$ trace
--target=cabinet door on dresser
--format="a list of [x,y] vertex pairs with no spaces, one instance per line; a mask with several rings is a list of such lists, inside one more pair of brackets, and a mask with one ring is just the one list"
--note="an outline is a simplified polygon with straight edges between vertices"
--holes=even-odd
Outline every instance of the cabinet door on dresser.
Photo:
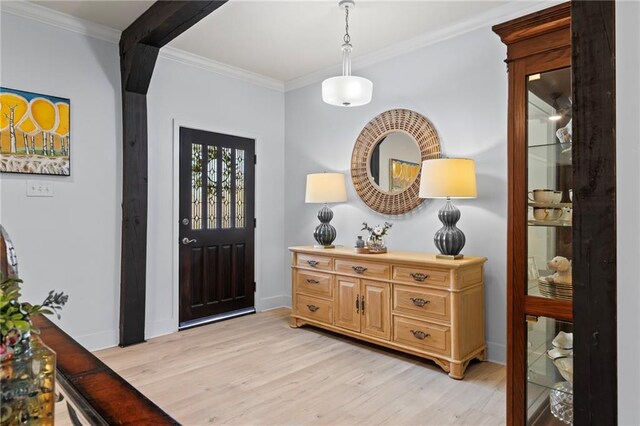
[[355,331],[360,331],[360,308],[359,279],[341,276],[335,276],[334,307],[334,325],[340,327]]
[[372,281],[362,280],[361,285],[361,292],[360,305],[362,313],[362,322],[361,333],[385,339],[389,341],[391,337],[390,314],[390,284]]

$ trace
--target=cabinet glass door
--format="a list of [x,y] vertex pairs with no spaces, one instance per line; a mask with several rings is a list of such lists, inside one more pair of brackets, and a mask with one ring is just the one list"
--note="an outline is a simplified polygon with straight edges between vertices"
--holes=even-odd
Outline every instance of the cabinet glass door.
[[536,296],[568,301],[572,300],[571,270],[572,244],[572,193],[571,86],[571,72],[569,67],[561,69],[527,76],[527,151],[528,217],[528,254],[527,295]]
[[566,322],[544,317],[537,318],[527,321],[527,410],[527,424],[542,426],[553,425],[572,424],[573,418],[573,324]]
[[[572,128],[571,69],[569,67],[526,76],[527,110],[526,134],[527,188],[527,276],[526,295],[535,300],[541,298],[552,299],[546,302],[547,309],[558,314],[561,308],[565,310],[572,305],[573,293],[571,264],[572,254]],[[527,320],[526,336],[527,416],[527,425],[556,425],[573,423],[573,323],[539,315],[533,303],[526,308]]]

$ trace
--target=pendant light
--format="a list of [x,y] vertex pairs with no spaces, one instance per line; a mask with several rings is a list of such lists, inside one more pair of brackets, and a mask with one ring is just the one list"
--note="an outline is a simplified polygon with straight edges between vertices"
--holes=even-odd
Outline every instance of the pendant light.
[[351,38],[349,34],[349,11],[356,6],[354,0],[341,0],[338,5],[345,10],[345,28],[344,43],[342,46],[343,59],[342,60],[342,76],[332,77],[323,81],[322,86],[322,98],[324,102],[333,105],[347,107],[359,106],[367,104],[371,101],[372,95],[373,85],[371,81],[365,78],[351,75],[351,56],[352,46],[350,42]]

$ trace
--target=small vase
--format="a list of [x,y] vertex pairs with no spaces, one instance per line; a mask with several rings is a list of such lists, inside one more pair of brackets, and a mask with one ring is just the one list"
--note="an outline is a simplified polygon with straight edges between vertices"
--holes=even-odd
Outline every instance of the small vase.
[[383,253],[381,252],[386,252],[386,247],[384,243],[384,239],[380,236],[380,237],[372,235],[370,235],[367,241],[367,248],[369,248],[370,252],[377,253],[375,252]]
[[355,247],[358,248],[363,248],[365,247],[365,243],[361,236],[357,236],[356,244]]
[[47,425],[54,425],[54,397],[56,354],[45,345],[38,336],[30,336],[26,335],[17,345],[21,348],[13,353],[5,353],[0,361],[0,379],[2,390],[0,397],[0,425],[28,424]]

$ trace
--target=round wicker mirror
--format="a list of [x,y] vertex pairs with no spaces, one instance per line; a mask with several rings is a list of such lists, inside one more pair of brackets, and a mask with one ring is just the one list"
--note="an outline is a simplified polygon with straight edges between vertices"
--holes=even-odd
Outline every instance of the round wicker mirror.
[[[420,151],[420,159],[418,170],[423,160],[440,158],[440,142],[436,130],[427,118],[416,112],[405,109],[393,109],[380,114],[373,119],[363,128],[356,141],[352,155],[351,164],[351,175],[355,190],[368,207],[377,212],[389,215],[398,215],[406,213],[412,210],[422,203],[423,199],[418,197],[420,177],[419,171],[410,185],[402,185],[394,191],[392,183],[389,191],[383,190],[372,175],[371,166],[371,161],[377,146],[389,135],[396,132],[406,133],[414,139]],[[397,164],[390,163],[387,167],[392,171]],[[398,161],[398,159],[389,159],[388,161]],[[402,163],[412,165],[406,161]]]

